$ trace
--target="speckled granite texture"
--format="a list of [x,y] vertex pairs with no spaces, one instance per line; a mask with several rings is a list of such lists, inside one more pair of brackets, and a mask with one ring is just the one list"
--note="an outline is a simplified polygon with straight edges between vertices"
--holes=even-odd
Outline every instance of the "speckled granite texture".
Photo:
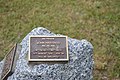
[[[56,64],[50,65],[46,64],[32,65],[28,65],[28,60],[26,58],[28,53],[29,47],[29,36],[32,35],[37,35],[54,36],[63,36],[59,34],[55,34],[44,28],[40,27],[33,29],[22,41],[20,44],[22,45],[22,49],[20,54],[19,55],[19,60],[18,58],[17,63],[15,71],[13,75],[8,78],[8,80],[92,80],[93,76],[92,77],[93,63],[94,62],[92,57],[93,55],[93,47],[90,42],[89,42],[86,40],[80,40],[69,38],[68,39],[69,58],[69,62],[65,64]],[[0,74],[1,74],[4,61],[4,60],[0,62]]]

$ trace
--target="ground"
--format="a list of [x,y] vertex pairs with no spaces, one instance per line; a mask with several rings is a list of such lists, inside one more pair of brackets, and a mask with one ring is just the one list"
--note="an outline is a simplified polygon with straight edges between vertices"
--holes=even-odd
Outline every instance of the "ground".
[[92,43],[94,47],[94,58],[95,62],[93,76],[94,74],[94,80],[119,80],[120,78],[120,1],[118,0],[0,0],[0,59],[2,60],[5,55],[10,49],[14,44],[16,42],[21,42],[21,41],[26,35],[28,33],[33,29],[39,26],[44,27],[51,31],[55,33],[67,35],[67,36],[78,39],[86,39]]

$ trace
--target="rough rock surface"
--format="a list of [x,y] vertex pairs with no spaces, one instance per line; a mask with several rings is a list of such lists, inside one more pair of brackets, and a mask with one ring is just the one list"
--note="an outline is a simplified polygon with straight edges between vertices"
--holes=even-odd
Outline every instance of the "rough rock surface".
[[[69,38],[68,39],[69,58],[69,62],[65,64],[56,64],[50,65],[46,64],[32,65],[34,66],[28,65],[28,61],[26,57],[27,57],[29,44],[29,36],[32,35],[38,35],[53,36],[57,36],[55,35],[63,36],[59,34],[55,34],[44,28],[40,27],[37,28],[33,29],[22,41],[20,44],[22,45],[22,49],[20,54],[19,55],[19,60],[18,58],[17,63],[15,71],[13,75],[8,78],[8,80],[92,80],[93,76],[92,77],[93,63],[93,57],[92,59],[93,53],[93,46],[86,40],[80,40]],[[0,62],[0,74],[1,74],[4,61],[4,60]]]

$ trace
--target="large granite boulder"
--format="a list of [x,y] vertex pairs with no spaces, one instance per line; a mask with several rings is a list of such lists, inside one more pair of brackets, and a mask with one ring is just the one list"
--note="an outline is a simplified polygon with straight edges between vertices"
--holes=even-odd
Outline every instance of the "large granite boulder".
[[[86,40],[80,40],[69,38],[68,39],[69,58],[69,62],[65,64],[57,64],[57,63],[50,65],[46,64],[32,65],[28,64],[27,55],[28,57],[29,37],[31,35],[37,35],[54,36],[63,36],[59,34],[55,34],[44,28],[40,27],[37,28],[33,29],[22,41],[20,44],[22,45],[22,49],[20,54],[19,55],[19,59],[17,61],[15,71],[9,78],[8,76],[8,80],[92,80],[93,76],[92,77],[93,63],[93,57],[92,59],[93,53],[93,47],[90,42],[89,42]],[[4,60],[0,62],[0,73],[1,75],[3,64],[4,64]]]

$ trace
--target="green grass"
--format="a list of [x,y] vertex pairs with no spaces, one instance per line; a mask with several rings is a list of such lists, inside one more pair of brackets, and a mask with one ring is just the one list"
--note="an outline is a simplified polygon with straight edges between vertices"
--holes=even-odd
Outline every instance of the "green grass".
[[21,41],[26,35],[28,33],[33,29],[36,27],[41,26],[46,28],[52,31],[52,32],[67,35],[70,37],[80,39],[86,39],[92,43],[94,47],[94,61],[95,59],[94,78],[95,80],[110,79],[108,80],[116,79],[120,79],[120,1],[118,0],[0,0],[0,59],[2,60],[6,53],[8,52],[15,42],[21,42]]

